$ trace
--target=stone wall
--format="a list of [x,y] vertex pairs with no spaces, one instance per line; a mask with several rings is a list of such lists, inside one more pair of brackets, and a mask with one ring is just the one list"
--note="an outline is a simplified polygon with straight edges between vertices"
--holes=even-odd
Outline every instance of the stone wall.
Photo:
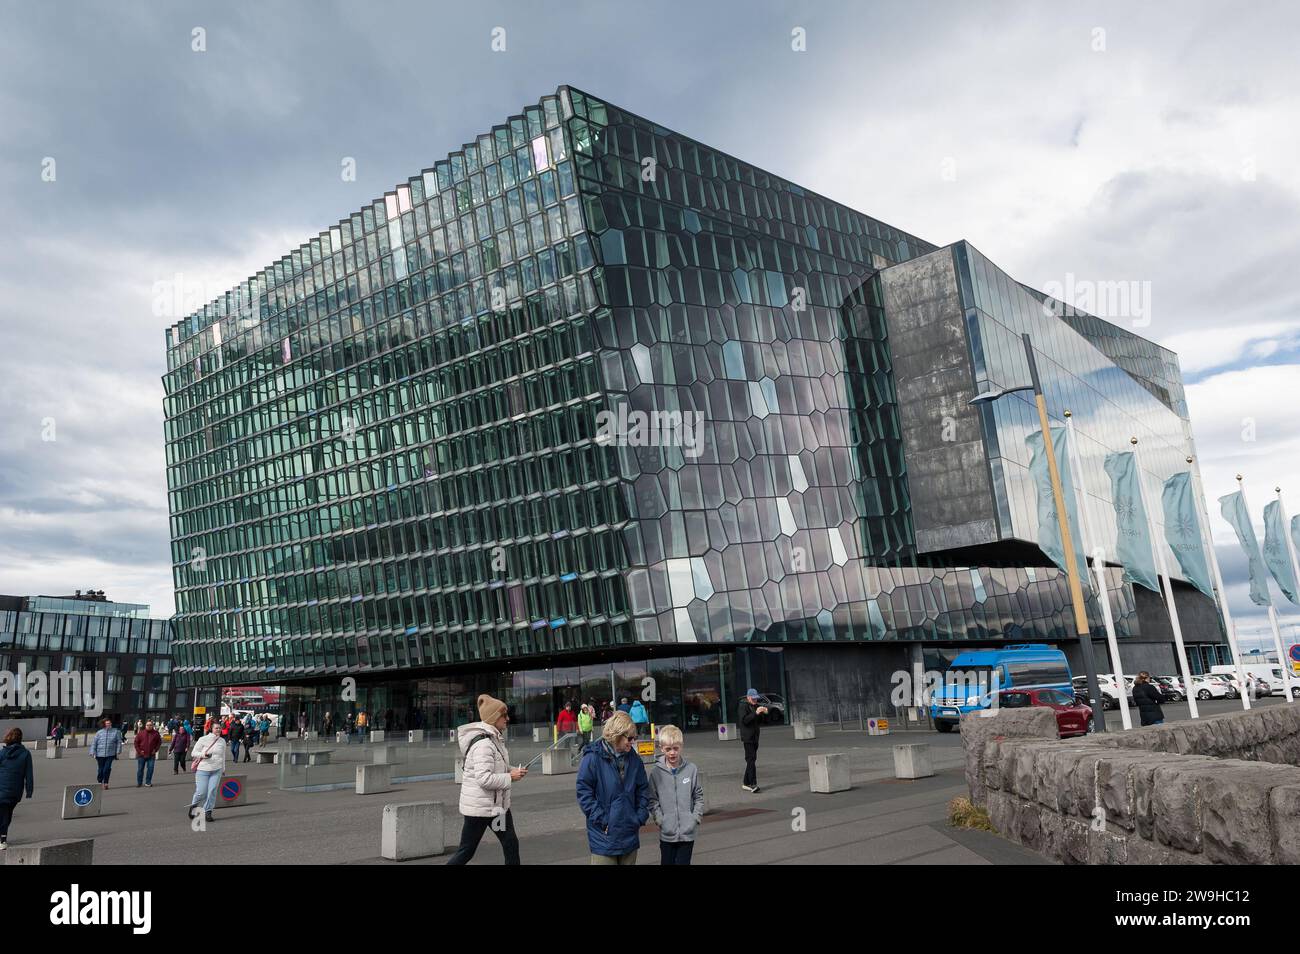
[[1055,721],[1049,710],[1003,710],[987,717],[974,713],[963,718],[962,728],[972,800],[988,809],[994,827],[1005,836],[1064,863],[1145,864],[1300,864],[1300,705],[1284,704],[1188,722],[1064,741],[1056,738]]

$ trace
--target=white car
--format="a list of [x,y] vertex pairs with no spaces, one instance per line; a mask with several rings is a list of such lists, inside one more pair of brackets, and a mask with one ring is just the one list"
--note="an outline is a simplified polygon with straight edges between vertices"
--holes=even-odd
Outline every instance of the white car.
[[1230,683],[1224,680],[1207,676],[1191,676],[1192,689],[1197,699],[1203,700],[1235,697],[1237,692]]

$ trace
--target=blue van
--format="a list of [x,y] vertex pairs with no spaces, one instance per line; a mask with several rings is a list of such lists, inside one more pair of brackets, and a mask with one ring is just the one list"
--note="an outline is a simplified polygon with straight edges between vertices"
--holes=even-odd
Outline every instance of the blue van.
[[950,732],[959,722],[962,714],[990,706],[994,695],[1008,688],[1047,688],[1058,689],[1073,697],[1072,675],[1064,653],[1046,644],[1015,644],[999,648],[968,651],[957,655],[943,674],[943,681],[931,694],[929,712],[936,729],[941,732]]

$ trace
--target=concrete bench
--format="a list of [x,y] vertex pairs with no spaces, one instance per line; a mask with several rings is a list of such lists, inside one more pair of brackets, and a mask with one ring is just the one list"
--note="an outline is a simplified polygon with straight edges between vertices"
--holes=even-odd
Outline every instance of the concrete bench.
[[256,749],[253,753],[255,758],[256,764],[278,764],[279,758],[279,751],[270,751],[263,749]]
[[552,741],[552,729],[545,727],[534,727],[532,731],[532,741],[535,743],[543,743]]
[[573,774],[577,773],[577,766],[573,764],[569,747],[560,749],[549,749],[542,753],[542,772],[543,776]]
[[398,746],[389,744],[382,744],[374,747],[372,751],[372,764],[383,765],[390,765],[397,764],[399,760]]
[[355,792],[359,795],[375,794],[391,790],[392,766],[387,764],[380,765],[360,765],[356,766],[355,785]]
[[102,810],[103,798],[103,786],[98,783],[66,785],[63,794],[61,816],[64,820],[78,818],[99,816]]
[[290,753],[290,765],[326,765],[331,764],[331,750],[317,750],[313,751],[296,751]]
[[426,801],[385,805],[382,818],[381,843],[381,856],[386,859],[398,861],[442,855],[445,850],[443,803]]
[[793,724],[795,740],[814,740],[816,736],[815,724],[810,721],[797,721]]
[[832,793],[850,790],[849,755],[842,753],[821,754],[808,756],[810,791],[814,793]]
[[66,839],[64,840],[52,840],[20,845],[10,844],[5,853],[5,864],[10,865],[81,865],[90,866],[93,862],[93,839]]
[[895,779],[916,779],[932,777],[934,772],[928,744],[918,743],[916,744],[903,744],[893,746]]

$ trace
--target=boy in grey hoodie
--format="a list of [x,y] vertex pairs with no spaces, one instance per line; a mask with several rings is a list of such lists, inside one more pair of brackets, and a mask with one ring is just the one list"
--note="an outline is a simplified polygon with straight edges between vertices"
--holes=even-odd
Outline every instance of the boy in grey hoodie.
[[704,791],[697,767],[682,755],[683,734],[677,727],[669,725],[659,729],[658,738],[661,753],[649,774],[650,815],[660,829],[661,865],[690,865],[696,835],[704,813]]

